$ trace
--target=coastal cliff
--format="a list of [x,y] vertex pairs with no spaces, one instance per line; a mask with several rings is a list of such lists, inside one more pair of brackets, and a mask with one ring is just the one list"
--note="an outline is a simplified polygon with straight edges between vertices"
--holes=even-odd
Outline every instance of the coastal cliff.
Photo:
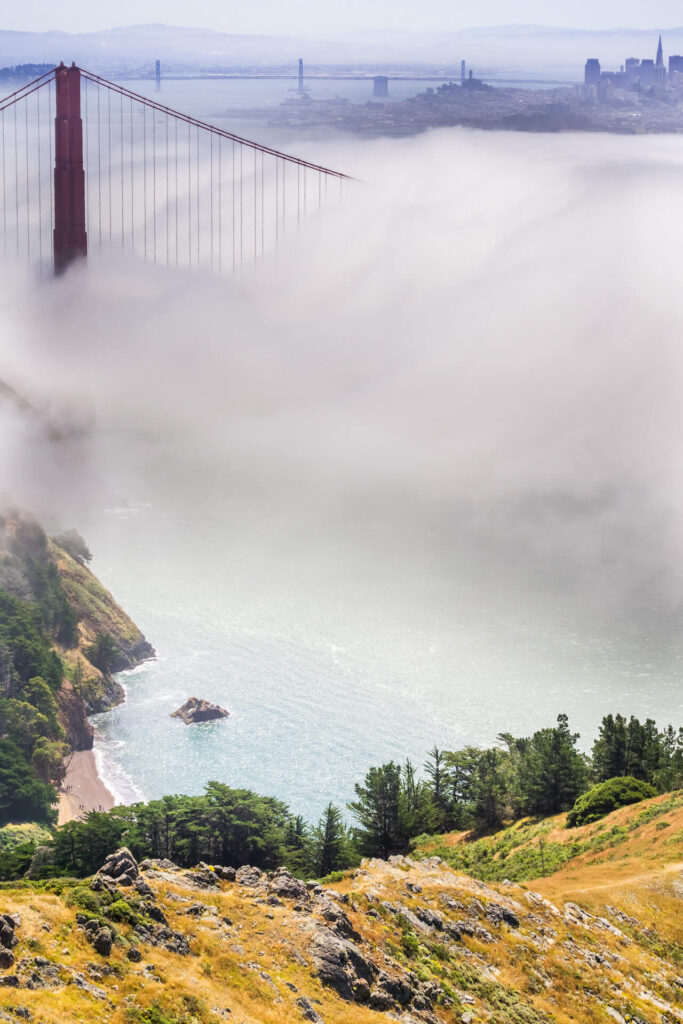
[[39,784],[46,788],[43,797],[33,795],[17,802],[16,816],[26,806],[37,809],[49,799],[49,785],[62,779],[67,758],[74,752],[92,750],[94,731],[87,715],[108,710],[124,699],[124,691],[113,675],[155,655],[151,645],[85,563],[92,558],[83,540],[73,530],[53,540],[30,514],[16,507],[0,508],[0,699],[5,743],[14,743],[22,737],[12,725],[18,714],[31,722],[31,735],[7,752],[10,758],[23,757],[22,772],[33,772]]
[[[64,727],[71,736],[70,743],[74,750],[90,749],[92,745],[92,727],[85,716],[106,711],[124,701],[124,690],[114,677],[114,673],[129,669],[154,656],[154,650],[139,629],[87,566],[79,562],[52,539],[48,544],[49,556],[56,568],[69,605],[77,619],[77,641],[73,647],[62,646],[59,651],[70,677],[63,685],[59,698]],[[103,652],[101,638],[108,638],[107,652]],[[86,728],[82,727],[79,711],[83,713]]]

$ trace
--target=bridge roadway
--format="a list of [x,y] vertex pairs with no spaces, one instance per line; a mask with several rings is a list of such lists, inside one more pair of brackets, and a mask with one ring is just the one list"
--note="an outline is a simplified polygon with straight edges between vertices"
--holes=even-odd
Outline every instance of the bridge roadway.
[[[383,77],[396,82],[434,82],[443,83],[460,81],[460,74],[435,76],[389,75],[376,75],[306,74],[305,82],[324,81],[356,81],[372,83],[374,78]],[[269,80],[298,81],[298,74],[226,74],[209,75],[164,75],[161,81],[180,81],[201,80],[205,81],[222,80]],[[493,85],[530,85],[564,87],[571,87],[582,83],[575,81],[525,79],[506,79],[481,76],[478,80]],[[155,81],[151,76],[130,76],[116,75],[117,81]]]

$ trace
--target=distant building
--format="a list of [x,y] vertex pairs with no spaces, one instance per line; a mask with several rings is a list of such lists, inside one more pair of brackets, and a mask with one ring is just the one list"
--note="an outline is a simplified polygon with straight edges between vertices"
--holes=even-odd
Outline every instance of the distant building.
[[[639,59],[635,57],[628,57],[618,72],[602,72],[598,59],[588,59],[585,68],[585,87],[597,87],[599,97],[612,96],[614,91],[664,89],[667,82],[667,70],[665,64],[662,36],[660,34],[655,59]],[[669,62],[669,76],[674,73],[683,74],[683,57],[672,57]]]
[[388,84],[388,80],[387,76],[376,76],[373,80],[373,96],[376,98],[387,98],[389,94]]
[[489,86],[481,80],[474,77],[473,70],[470,70],[467,78],[464,83],[462,83],[461,88],[473,91],[493,91],[493,87]]
[[594,58],[592,59],[588,59],[585,66],[585,86],[599,86],[601,78],[601,68],[600,61]]
[[669,59],[669,74],[670,76],[676,73],[683,73],[683,56],[679,55],[672,55]]
[[627,82],[631,85],[636,85],[640,78],[640,59],[631,57],[625,60],[625,71]]

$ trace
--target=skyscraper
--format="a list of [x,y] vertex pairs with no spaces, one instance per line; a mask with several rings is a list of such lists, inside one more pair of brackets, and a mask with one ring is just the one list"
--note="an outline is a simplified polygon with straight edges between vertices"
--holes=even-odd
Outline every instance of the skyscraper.
[[656,68],[664,68],[663,44],[661,34],[659,40],[656,59]]
[[600,60],[593,58],[587,60],[585,68],[585,84],[588,86],[598,86],[600,83],[601,69]]

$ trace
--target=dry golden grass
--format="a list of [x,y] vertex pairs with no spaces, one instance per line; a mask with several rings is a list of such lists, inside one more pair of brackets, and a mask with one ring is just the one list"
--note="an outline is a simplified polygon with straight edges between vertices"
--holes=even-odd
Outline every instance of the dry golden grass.
[[50,554],[57,566],[64,589],[69,603],[78,616],[81,647],[93,642],[98,633],[110,633],[117,641],[136,642],[142,637],[140,631],[130,618],[120,607],[109,592],[86,566],[82,566],[50,540]]
[[[523,885],[487,885],[432,863],[393,865],[373,861],[359,874],[347,876],[333,888],[351,901],[343,906],[363,941],[359,948],[389,974],[404,969],[440,983],[443,992],[457,1001],[433,1008],[439,1022],[459,1022],[464,1011],[472,1011],[476,1024],[542,1024],[552,1019],[557,1024],[611,1024],[608,1010],[648,1021],[683,1022],[683,990],[674,983],[682,973],[681,864],[665,859],[677,847],[662,836],[680,829],[682,810],[666,815],[667,830],[650,823],[630,833],[615,852],[627,860],[582,856],[554,876]],[[39,955],[67,965],[90,980],[89,965],[107,963],[119,972],[94,982],[108,994],[104,1002],[70,984],[55,990],[0,990],[0,1009],[22,1004],[46,1024],[72,1022],[127,1024],[126,1011],[156,1003],[177,1015],[193,999],[200,1024],[221,1020],[212,1010],[229,1008],[232,1024],[299,1024],[303,1019],[295,999],[305,994],[327,1024],[387,1024],[387,1015],[343,1000],[314,975],[310,951],[312,915],[294,912],[292,902],[269,906],[259,893],[236,884],[221,883],[220,892],[190,893],[181,879],[150,881],[171,927],[188,935],[192,954],[186,958],[157,947],[142,947],[142,964],[131,963],[116,943],[109,961],[102,961],[75,926],[75,909],[50,892],[24,889],[0,890],[0,910],[21,914],[17,958]],[[424,907],[457,921],[475,913],[494,941],[475,935],[453,943],[444,932],[412,932],[416,943],[410,952],[401,944],[406,923],[382,906],[383,900],[415,910]],[[521,927],[495,926],[472,908],[474,899],[485,907],[495,901],[515,910]],[[197,919],[184,913],[187,904],[172,899],[173,894],[217,909]],[[606,822],[607,827],[630,825],[643,807],[619,810]],[[564,917],[568,900],[595,916],[586,924]],[[459,1004],[459,993],[468,994],[475,1002]],[[595,918],[609,918],[612,929],[600,925]],[[408,881],[422,888],[417,894],[406,889]],[[456,900],[456,909],[449,908],[444,899]],[[623,921],[608,906],[627,915]]]

